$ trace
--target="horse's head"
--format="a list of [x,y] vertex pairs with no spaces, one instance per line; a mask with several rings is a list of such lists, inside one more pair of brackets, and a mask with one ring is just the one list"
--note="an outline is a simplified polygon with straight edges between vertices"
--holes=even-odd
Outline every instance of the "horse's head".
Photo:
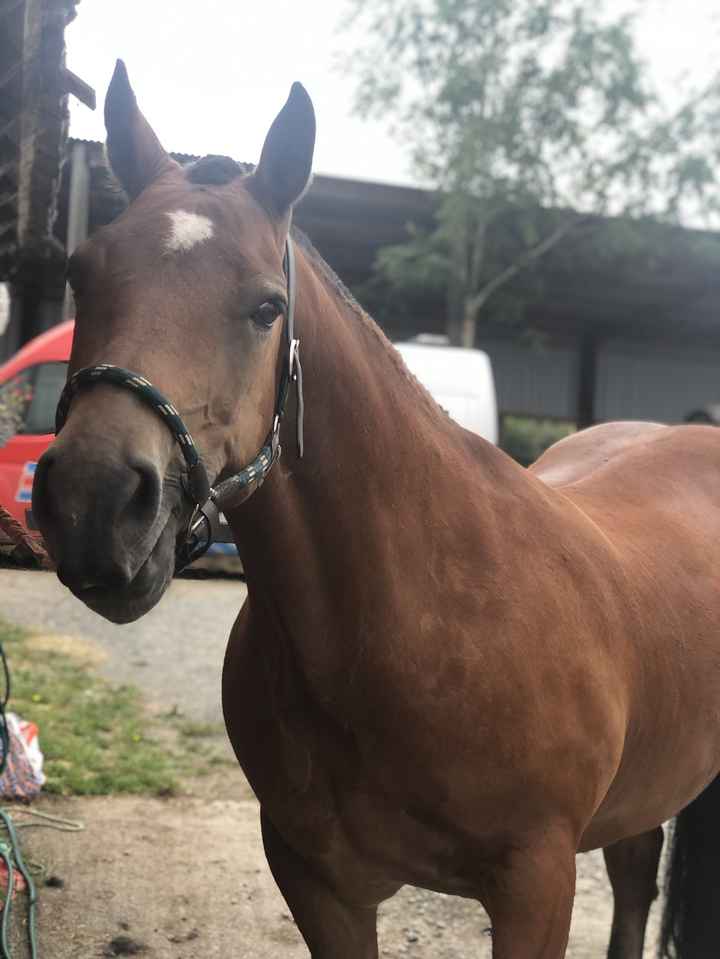
[[[314,141],[314,115],[308,95],[297,83],[267,135],[258,167],[249,175],[227,158],[208,158],[187,169],[172,161],[138,108],[123,65],[118,63],[105,104],[109,160],[132,201],[124,215],[96,233],[71,256],[68,274],[76,299],[76,326],[69,373],[104,363],[129,369],[147,379],[170,400],[188,425],[211,478],[240,470],[258,453],[272,422],[283,349],[283,315],[288,297],[283,259],[291,209],[308,184]],[[90,607],[113,621],[126,622],[141,616],[160,599],[173,574],[176,543],[185,533],[193,506],[186,489],[186,465],[179,446],[161,417],[129,390],[103,381],[85,385],[74,394],[63,430],[38,464],[32,507],[62,581]]]

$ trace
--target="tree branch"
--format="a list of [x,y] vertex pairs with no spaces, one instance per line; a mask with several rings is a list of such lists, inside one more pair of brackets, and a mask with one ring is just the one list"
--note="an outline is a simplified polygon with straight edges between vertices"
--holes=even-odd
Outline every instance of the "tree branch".
[[569,234],[594,219],[591,215],[585,215],[564,223],[535,246],[522,255],[512,264],[503,270],[491,280],[476,294],[467,302],[467,309],[473,316],[481,309],[494,293],[517,275],[524,269],[547,253]]

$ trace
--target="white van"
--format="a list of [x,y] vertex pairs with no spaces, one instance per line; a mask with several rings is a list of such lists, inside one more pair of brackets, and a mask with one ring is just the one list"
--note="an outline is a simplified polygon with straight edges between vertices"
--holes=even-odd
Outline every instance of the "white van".
[[498,440],[497,402],[491,363],[487,354],[480,350],[459,348],[443,345],[444,337],[419,337],[412,341],[395,344],[408,368],[427,389],[438,403],[460,425],[495,444]]

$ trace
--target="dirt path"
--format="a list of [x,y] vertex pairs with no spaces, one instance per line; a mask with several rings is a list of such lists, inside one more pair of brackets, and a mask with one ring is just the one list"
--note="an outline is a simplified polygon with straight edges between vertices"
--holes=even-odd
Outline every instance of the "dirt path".
[[[135,954],[154,959],[307,959],[307,952],[266,867],[259,834],[257,805],[239,768],[223,767],[212,780],[188,783],[189,795],[163,800],[132,797],[56,800],[46,797],[35,806],[85,822],[85,832],[74,834],[32,829],[22,834],[26,855],[63,880],[62,888],[41,888],[40,929],[42,959],[91,959],[114,955],[112,941],[142,944],[143,951]],[[219,675],[227,632],[243,598],[242,586],[232,581],[178,581],[155,611],[133,626],[115,628],[79,605],[50,575],[0,570],[0,615],[32,628],[77,636],[98,646],[102,672],[116,681],[136,683],[151,704],[163,709],[178,704],[189,717],[212,721],[219,718]],[[391,959],[489,959],[491,948],[487,917],[475,903],[408,888],[382,907],[380,922],[381,956]],[[569,953],[569,959],[596,959],[605,955],[611,916],[611,898],[600,853],[578,857],[578,888]],[[646,946],[646,957],[654,956],[654,934]]]
[[[64,887],[41,889],[41,955],[46,959],[90,959],[114,954],[109,945],[120,936],[142,945],[149,959],[307,959],[307,954],[285,904],[272,881],[263,857],[255,800],[158,799],[130,798],[44,801],[40,807],[85,821],[87,829],[78,835],[29,830],[24,839],[29,857],[45,861],[50,873],[63,879]],[[480,907],[470,902],[407,888],[382,907],[380,926],[381,956],[397,959],[490,959],[491,940],[485,932],[489,922]],[[605,953],[612,909],[600,854],[580,856],[578,890],[569,955],[573,959],[600,959]],[[647,944],[646,956],[654,955],[653,943]]]

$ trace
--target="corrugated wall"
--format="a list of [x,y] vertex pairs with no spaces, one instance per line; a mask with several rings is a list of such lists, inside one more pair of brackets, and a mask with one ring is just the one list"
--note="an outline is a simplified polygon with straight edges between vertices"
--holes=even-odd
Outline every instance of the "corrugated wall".
[[[662,422],[681,422],[687,413],[712,403],[720,403],[720,351],[704,351],[667,347],[661,348],[618,341],[603,345],[598,352],[596,396],[596,415],[598,420],[627,419],[656,420]],[[554,349],[501,341],[487,341],[482,345],[492,359],[500,412],[525,414],[574,420],[576,413],[578,356],[574,348]]]
[[598,419],[604,420],[632,418],[665,422],[681,422],[689,412],[720,401],[720,351],[701,351],[678,348],[654,348],[619,342],[608,344],[599,355],[596,402]]
[[514,413],[574,420],[576,403],[577,355],[572,349],[551,349],[504,341],[485,341],[481,347],[490,355],[498,397],[498,408],[500,413]]

